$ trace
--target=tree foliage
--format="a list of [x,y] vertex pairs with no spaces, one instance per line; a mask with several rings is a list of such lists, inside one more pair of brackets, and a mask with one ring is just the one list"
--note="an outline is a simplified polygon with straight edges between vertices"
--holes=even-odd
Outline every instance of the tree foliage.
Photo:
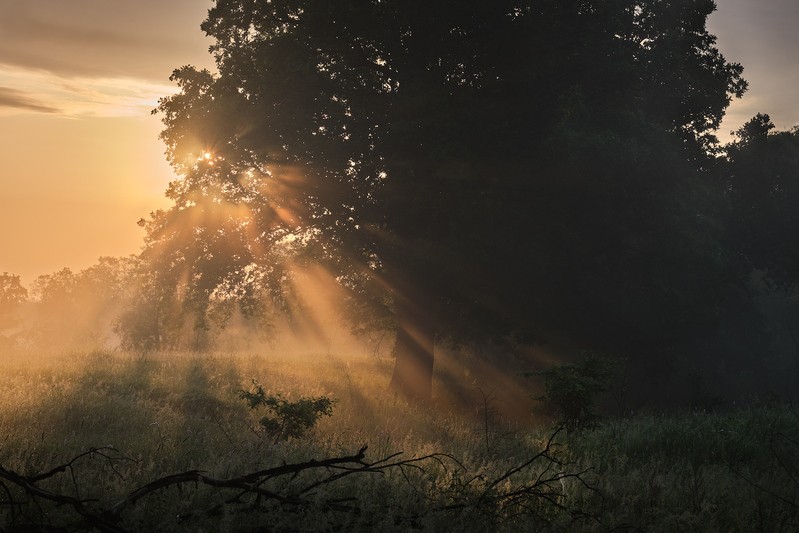
[[799,236],[799,213],[795,208],[799,199],[799,127],[786,131],[774,131],[775,127],[768,115],[758,114],[735,132],[736,139],[727,148],[729,162],[725,170],[725,194],[728,204],[728,216],[727,225],[730,243],[751,267],[764,271],[771,280],[784,285],[795,284],[799,279],[799,252],[794,244]]
[[260,383],[254,380],[251,389],[240,391],[239,395],[248,405],[251,410],[263,408],[268,412],[259,421],[266,434],[273,438],[275,442],[291,438],[298,438],[304,436],[307,431],[311,429],[322,416],[332,416],[332,411],[335,401],[325,396],[303,398],[293,401],[287,399],[280,394],[267,394]]
[[[276,0],[269,2],[217,0],[202,27],[212,39],[217,74],[184,66],[172,75],[181,91],[160,101],[167,155],[181,177],[167,191],[175,206],[146,220],[147,250],[166,297],[193,311],[201,329],[207,307],[221,293],[261,296],[287,279],[287,264],[301,256],[324,264],[362,299],[393,312],[397,326],[395,386],[414,396],[428,397],[435,338],[515,335],[526,340],[568,337],[581,346],[634,354],[654,345],[674,350],[714,324],[730,297],[717,213],[707,184],[712,152],[719,148],[714,133],[730,100],[746,90],[740,65],[726,62],[704,24],[716,5],[712,0],[629,1],[461,2]],[[263,283],[245,275],[257,271]]]
[[586,354],[585,358],[575,363],[556,366],[538,373],[542,378],[545,393],[538,398],[547,412],[554,417],[570,431],[594,427],[600,418],[597,405],[600,394],[608,390],[614,375],[615,366],[613,361],[591,354]]
[[67,268],[37,277],[31,287],[33,320],[27,332],[28,341],[35,346],[44,347],[60,344],[64,346],[96,348],[113,342],[113,326],[116,316],[128,302],[135,288],[135,281],[132,275],[139,261],[134,256],[124,257],[101,257],[96,264],[77,272]]
[[13,344],[16,335],[7,332],[18,326],[20,322],[19,312],[23,304],[27,301],[28,295],[27,289],[22,285],[19,276],[4,272],[0,277],[0,347]]
[[215,322],[222,322],[238,309],[247,317],[263,316],[265,302],[279,297],[282,286],[280,279],[285,272],[276,258],[291,251],[297,236],[283,229],[266,230],[260,223],[264,201],[259,192],[257,180],[246,176],[228,180],[232,167],[219,155],[212,156],[207,152],[186,169],[186,177],[170,185],[167,195],[176,203],[170,210],[154,212],[149,219],[140,221],[147,233],[142,258],[145,265],[141,304],[133,309],[148,308],[150,316],[131,317],[132,322],[149,331],[145,344],[150,348],[173,347],[186,323],[197,332],[193,345],[201,349],[206,343],[202,334],[208,332]]

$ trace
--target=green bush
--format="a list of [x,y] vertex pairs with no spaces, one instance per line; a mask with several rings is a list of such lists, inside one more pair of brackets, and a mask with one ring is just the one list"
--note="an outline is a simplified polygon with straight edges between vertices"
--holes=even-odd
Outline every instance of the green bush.
[[334,400],[324,396],[318,397],[304,398],[294,401],[287,400],[280,393],[267,395],[263,388],[256,380],[252,380],[253,386],[249,391],[240,391],[239,396],[246,401],[250,409],[254,410],[263,407],[269,412],[258,421],[268,435],[273,438],[275,442],[304,436],[307,431],[312,428],[322,416],[331,416]]
[[542,403],[545,411],[559,420],[569,431],[596,426],[599,417],[596,404],[600,394],[609,389],[614,373],[614,362],[588,353],[586,358],[574,364],[561,365],[539,372],[528,374],[528,376],[537,375],[543,377],[544,394],[536,399]]

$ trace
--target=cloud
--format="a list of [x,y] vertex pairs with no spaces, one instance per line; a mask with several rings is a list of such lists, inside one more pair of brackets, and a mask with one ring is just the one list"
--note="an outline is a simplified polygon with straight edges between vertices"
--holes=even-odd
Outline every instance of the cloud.
[[0,114],[46,113],[72,117],[105,117],[146,116],[157,104],[159,99],[176,91],[176,86],[132,78],[73,77],[67,78],[46,72],[0,66]]
[[768,113],[778,129],[787,129],[799,121],[799,108],[795,104],[799,98],[799,74],[795,67],[799,59],[799,34],[794,26],[799,18],[799,3],[794,0],[770,0],[766,2],[753,2],[749,0],[717,0],[718,11],[711,16],[708,23],[711,32],[718,36],[718,45],[727,60],[742,63],[744,67],[744,76],[750,83],[749,90],[743,99],[734,101],[728,111],[720,133],[719,138],[730,138],[729,131],[740,127],[758,112]]
[[212,0],[137,0],[69,0],[4,1],[0,3],[0,65],[18,68],[45,71],[65,77],[139,78],[154,81],[165,81],[174,69],[187,63],[205,67],[213,64],[207,49],[210,41],[199,28]]
[[168,79],[174,69],[187,64],[213,69],[213,61],[208,52],[210,41],[198,28],[213,0],[137,0],[58,0],[14,1],[0,0],[0,115],[31,113],[45,113],[69,116],[133,116],[147,114],[156,106],[159,98],[175,91]]
[[8,108],[41,113],[59,113],[60,109],[41,103],[36,99],[30,97],[23,92],[12,88],[0,86],[0,108]]

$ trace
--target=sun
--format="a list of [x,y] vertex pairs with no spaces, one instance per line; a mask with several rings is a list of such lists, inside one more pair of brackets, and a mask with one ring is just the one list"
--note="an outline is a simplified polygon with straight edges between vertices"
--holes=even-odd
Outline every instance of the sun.
[[214,164],[215,157],[213,153],[209,151],[203,151],[197,159],[197,163],[204,163],[210,165]]

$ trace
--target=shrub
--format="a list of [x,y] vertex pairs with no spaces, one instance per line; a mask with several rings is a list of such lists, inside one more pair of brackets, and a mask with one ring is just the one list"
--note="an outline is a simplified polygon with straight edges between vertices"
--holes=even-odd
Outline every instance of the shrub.
[[252,411],[263,406],[269,412],[258,421],[265,431],[276,442],[283,440],[302,437],[323,416],[331,416],[334,400],[324,396],[318,397],[304,398],[294,401],[287,400],[280,393],[268,395],[258,381],[253,379],[253,385],[249,391],[241,390],[239,395],[248,405]]
[[537,375],[542,377],[545,393],[536,399],[542,403],[546,411],[557,418],[569,431],[596,426],[599,417],[596,406],[599,395],[609,389],[614,372],[614,362],[589,353],[585,359],[574,364],[560,365],[540,372],[525,374],[528,376]]

